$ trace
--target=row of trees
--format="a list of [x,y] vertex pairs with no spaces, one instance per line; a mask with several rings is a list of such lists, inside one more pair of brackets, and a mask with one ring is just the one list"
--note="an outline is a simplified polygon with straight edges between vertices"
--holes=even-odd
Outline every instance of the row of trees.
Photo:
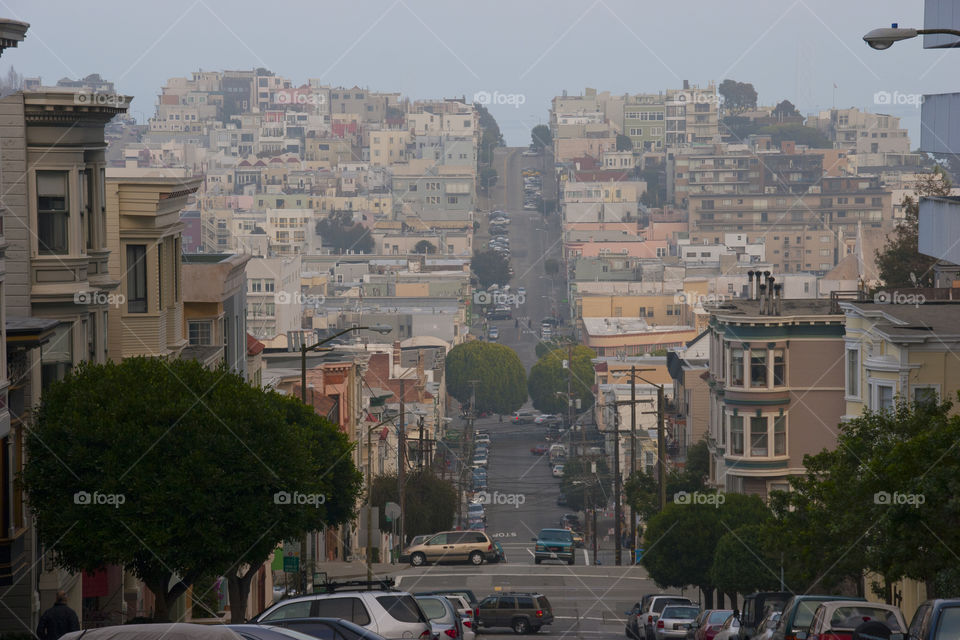
[[155,620],[166,620],[172,603],[200,578],[223,575],[227,577],[233,622],[243,622],[251,579],[282,540],[296,539],[306,532],[349,521],[360,493],[362,477],[352,461],[350,441],[338,428],[298,400],[254,387],[228,369],[208,370],[195,361],[131,358],[118,364],[84,365],[47,388],[26,441],[26,464],[20,479],[28,494],[41,542],[54,552],[56,563],[72,572],[96,571],[108,565],[119,565],[139,577],[156,596]]
[[445,372],[447,391],[463,405],[470,404],[475,388],[476,411],[509,414],[519,409],[527,401],[527,378],[525,368],[514,350],[504,345],[475,340],[457,345],[446,355]]
[[471,261],[471,270],[484,290],[494,284],[502,286],[510,281],[509,267],[509,260],[499,252],[491,250],[476,251]]
[[686,472],[668,479],[668,499],[677,498],[657,513],[656,480],[638,474],[626,483],[627,500],[647,521],[642,562],[658,586],[678,588],[695,585],[704,591],[707,607],[713,606],[713,593],[731,596],[758,590],[779,590],[781,574],[788,592],[820,592],[865,595],[865,586],[891,603],[893,583],[906,577],[925,582],[929,598],[960,591],[960,572],[956,568],[955,549],[960,549],[960,460],[949,453],[960,439],[960,415],[951,414],[951,403],[902,404],[891,411],[867,414],[840,425],[837,447],[805,458],[805,475],[790,478],[790,492],[773,492],[769,508],[756,496],[712,493],[702,486],[707,451],[693,448]]
[[353,211],[333,211],[327,217],[317,221],[315,227],[316,233],[321,236],[322,245],[341,253],[352,251],[356,253],[368,253],[374,250],[374,242],[368,228],[358,222],[353,222]]
[[[592,388],[594,377],[594,369],[591,360],[596,357],[595,352],[586,346],[578,345],[573,347],[569,353],[565,346],[555,343],[540,343],[538,347],[539,360],[531,368],[527,384],[528,392],[535,409],[545,413],[556,414],[566,414],[567,408],[568,372],[571,379],[570,388],[575,400],[580,400],[580,410],[588,409],[593,405],[594,399]],[[569,365],[569,370],[563,366],[566,361]],[[572,357],[568,363],[568,355]]]

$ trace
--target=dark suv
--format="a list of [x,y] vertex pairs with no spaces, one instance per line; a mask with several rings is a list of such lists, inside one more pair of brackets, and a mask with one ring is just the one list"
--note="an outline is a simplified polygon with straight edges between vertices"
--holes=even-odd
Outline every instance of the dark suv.
[[517,634],[536,633],[543,625],[550,625],[553,621],[552,608],[546,596],[537,593],[515,592],[503,592],[486,597],[478,605],[478,628],[509,627]]

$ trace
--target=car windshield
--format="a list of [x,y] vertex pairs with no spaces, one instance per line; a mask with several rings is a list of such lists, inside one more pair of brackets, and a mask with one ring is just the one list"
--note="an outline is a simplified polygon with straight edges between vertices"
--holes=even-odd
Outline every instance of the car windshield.
[[571,542],[572,537],[569,531],[561,530],[541,530],[539,537],[540,539],[546,541],[554,541]]
[[668,605],[679,604],[689,604],[688,600],[681,598],[675,598],[671,599],[661,599],[654,602],[653,611],[658,613],[662,612],[664,608]]
[[731,610],[718,610],[710,613],[708,620],[708,624],[721,624],[726,621],[727,618],[732,615],[733,611]]
[[793,626],[793,630],[808,629],[813,619],[816,609],[825,601],[817,600],[806,600],[798,603],[796,614],[794,618]]
[[695,619],[700,612],[699,607],[683,606],[668,606],[663,609],[661,617],[665,619]]
[[872,607],[867,605],[836,607],[830,619],[829,629],[837,630],[841,629],[852,630],[864,622],[871,620],[882,622],[894,632],[902,632],[900,625],[894,612],[881,607]]

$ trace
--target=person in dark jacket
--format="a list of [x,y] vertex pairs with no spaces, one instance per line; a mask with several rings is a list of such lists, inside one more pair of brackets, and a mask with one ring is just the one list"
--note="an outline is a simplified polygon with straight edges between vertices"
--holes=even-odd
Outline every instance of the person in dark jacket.
[[40,618],[36,634],[40,640],[57,640],[68,632],[80,630],[78,615],[67,605],[67,593],[61,590],[57,592],[55,605],[44,611]]

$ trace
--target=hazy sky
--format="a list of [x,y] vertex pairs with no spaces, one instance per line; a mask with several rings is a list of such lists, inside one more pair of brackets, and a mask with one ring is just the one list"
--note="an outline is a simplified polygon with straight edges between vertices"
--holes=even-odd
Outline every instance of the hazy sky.
[[491,107],[509,144],[528,144],[530,127],[546,120],[550,98],[564,91],[579,95],[585,86],[618,93],[661,90],[680,86],[684,78],[698,84],[730,78],[754,83],[762,105],[788,98],[805,114],[835,105],[857,106],[902,116],[915,146],[919,143],[919,109],[911,104],[873,106],[877,91],[906,94],[960,91],[960,51],[924,50],[919,39],[900,43],[885,52],[872,51],[860,39],[866,31],[897,21],[902,26],[922,27],[923,3],[919,0],[759,0],[646,2],[642,0],[383,0],[271,2],[240,0],[89,0],[0,0],[0,15],[32,23],[25,42],[0,57],[0,74],[12,66],[26,76],[39,76],[48,84],[97,72],[135,98],[130,112],[142,122],[153,113],[156,96],[167,77],[187,76],[194,70],[247,69],[262,65],[298,84],[316,76],[331,84],[401,92],[411,98],[473,96],[479,91],[496,92],[521,105],[503,104]]

